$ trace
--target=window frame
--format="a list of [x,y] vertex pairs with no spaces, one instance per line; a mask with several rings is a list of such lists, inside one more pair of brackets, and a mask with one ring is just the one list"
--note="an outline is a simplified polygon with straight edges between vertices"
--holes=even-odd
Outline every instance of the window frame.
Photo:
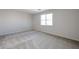
[[[53,13],[47,13],[45,14],[41,14],[40,16],[41,22],[40,20],[40,25],[41,25],[44,26],[52,26],[53,24]],[[47,24],[47,21],[50,21],[47,19],[47,15],[50,14],[52,15],[52,21],[51,19],[52,23],[51,24]],[[45,20],[41,20],[43,19],[41,17],[44,15],[45,16]],[[43,25],[42,22],[43,21],[45,21],[45,24]]]

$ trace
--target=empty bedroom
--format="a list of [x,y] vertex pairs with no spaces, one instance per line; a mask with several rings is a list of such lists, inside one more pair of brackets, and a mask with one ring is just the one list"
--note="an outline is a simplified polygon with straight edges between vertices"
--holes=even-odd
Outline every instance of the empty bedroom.
[[79,10],[77,9],[0,9],[0,49],[79,49]]

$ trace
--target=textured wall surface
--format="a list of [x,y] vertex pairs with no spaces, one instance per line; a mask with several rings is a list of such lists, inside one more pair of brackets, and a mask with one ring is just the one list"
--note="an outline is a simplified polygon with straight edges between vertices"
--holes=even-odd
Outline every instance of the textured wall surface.
[[32,28],[32,22],[31,15],[24,12],[17,11],[13,10],[8,10],[4,9],[6,10],[0,10],[0,35],[8,34],[18,32],[31,30]]

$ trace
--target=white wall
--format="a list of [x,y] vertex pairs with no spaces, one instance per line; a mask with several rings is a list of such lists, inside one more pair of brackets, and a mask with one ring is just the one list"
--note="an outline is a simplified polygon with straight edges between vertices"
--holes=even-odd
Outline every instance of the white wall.
[[[62,9],[58,10],[60,9],[57,10],[53,9],[55,10],[50,10],[37,14],[36,13],[33,17],[33,29],[40,31],[41,31],[53,34],[57,35],[68,38],[72,39],[77,40],[79,41],[79,10],[64,10],[66,9],[62,10],[64,9],[60,10]],[[54,22],[53,26],[41,26],[40,23],[40,15],[45,13],[53,13],[53,24]]]
[[32,22],[31,15],[27,14],[27,13],[14,10],[0,10],[0,35],[8,34],[18,32],[31,30],[32,28]]

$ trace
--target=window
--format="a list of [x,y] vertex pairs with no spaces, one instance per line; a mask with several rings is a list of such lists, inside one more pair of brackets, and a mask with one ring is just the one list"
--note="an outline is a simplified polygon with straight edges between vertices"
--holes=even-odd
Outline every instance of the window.
[[53,24],[52,19],[53,15],[51,14],[43,14],[45,15],[41,15],[41,25],[53,25],[52,22]]

